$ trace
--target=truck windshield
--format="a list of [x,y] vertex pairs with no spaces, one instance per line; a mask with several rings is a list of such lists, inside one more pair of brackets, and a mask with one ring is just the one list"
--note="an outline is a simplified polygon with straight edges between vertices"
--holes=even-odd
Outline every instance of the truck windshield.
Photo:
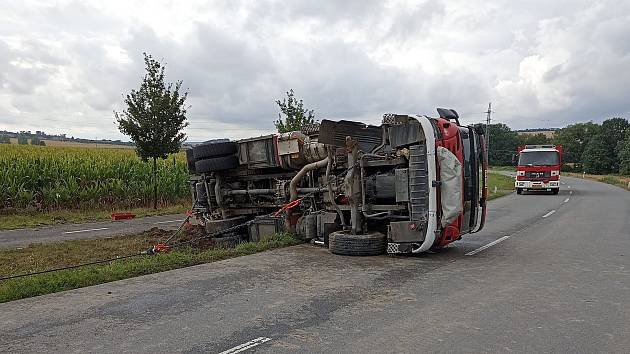
[[551,166],[559,164],[559,156],[558,152],[552,151],[530,151],[528,152],[521,152],[518,165],[521,166],[531,165],[540,166]]

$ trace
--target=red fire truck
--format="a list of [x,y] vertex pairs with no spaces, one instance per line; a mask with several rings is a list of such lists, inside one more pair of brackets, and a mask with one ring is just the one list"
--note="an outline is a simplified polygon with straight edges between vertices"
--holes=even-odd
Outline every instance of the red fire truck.
[[517,194],[522,194],[523,191],[549,191],[554,194],[558,194],[560,185],[560,171],[562,160],[562,146],[558,145],[526,145],[518,147],[518,162],[515,185]]

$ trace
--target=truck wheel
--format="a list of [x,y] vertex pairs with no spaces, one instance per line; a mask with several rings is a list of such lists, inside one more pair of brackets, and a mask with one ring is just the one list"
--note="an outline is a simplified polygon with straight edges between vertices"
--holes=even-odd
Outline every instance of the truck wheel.
[[186,152],[186,156],[189,173],[194,174],[196,173],[195,168],[195,160],[192,149],[186,149],[185,152]]
[[217,157],[200,160],[195,162],[195,169],[197,173],[202,173],[218,171],[226,170],[231,169],[238,167],[239,163],[238,157],[231,155],[229,156]]
[[521,195],[523,191],[522,188],[516,188],[516,193],[520,195],[520,193]]
[[552,194],[554,195],[558,195],[559,193],[559,188],[555,188],[553,189],[552,190]]
[[193,154],[195,160],[200,160],[214,157],[218,157],[230,155],[235,154],[237,150],[237,142],[225,141],[223,142],[213,142],[203,143],[192,148]]
[[379,255],[385,253],[386,249],[386,239],[385,235],[379,232],[372,232],[360,235],[354,235],[347,231],[337,231],[329,234],[329,248],[332,253],[340,255],[357,256],[366,256]]

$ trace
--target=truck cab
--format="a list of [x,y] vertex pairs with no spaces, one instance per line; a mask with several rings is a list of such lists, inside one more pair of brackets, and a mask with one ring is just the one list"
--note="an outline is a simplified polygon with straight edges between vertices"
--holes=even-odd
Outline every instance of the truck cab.
[[558,195],[560,187],[560,170],[562,162],[562,147],[559,145],[527,145],[518,147],[518,162],[516,174],[515,187],[518,195],[524,191],[547,191]]

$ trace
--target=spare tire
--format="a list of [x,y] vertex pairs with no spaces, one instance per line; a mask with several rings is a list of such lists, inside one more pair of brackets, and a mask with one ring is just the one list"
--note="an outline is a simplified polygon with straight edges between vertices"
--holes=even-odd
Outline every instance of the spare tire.
[[195,169],[197,173],[204,173],[232,169],[238,167],[239,161],[237,157],[233,155],[228,156],[218,157],[200,160],[195,162]]
[[229,141],[222,141],[220,142],[211,142],[203,143],[199,145],[192,147],[193,155],[196,160],[199,160],[214,157],[218,157],[230,155],[237,153],[237,143]]
[[188,168],[188,169],[191,174],[195,174],[196,173],[195,168],[195,160],[192,149],[191,150],[190,148],[185,150]]
[[379,255],[385,253],[386,249],[386,239],[385,235],[379,232],[372,232],[360,235],[356,235],[352,234],[348,231],[343,230],[334,232],[329,235],[329,249],[332,253],[340,255],[357,256],[366,256]]

